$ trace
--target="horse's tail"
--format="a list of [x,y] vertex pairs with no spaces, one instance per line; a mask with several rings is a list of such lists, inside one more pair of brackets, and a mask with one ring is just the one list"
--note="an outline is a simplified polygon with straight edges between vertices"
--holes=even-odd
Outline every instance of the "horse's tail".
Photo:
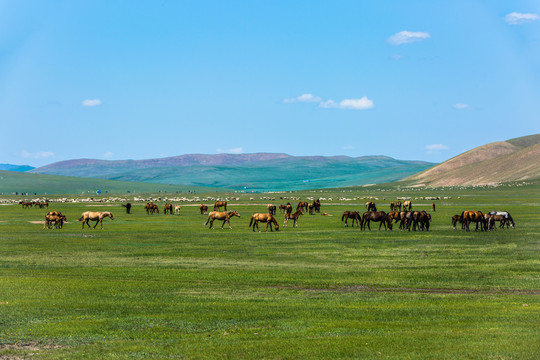
[[209,222],[211,218],[211,217],[210,213],[207,219],[207,220],[204,225],[206,226]]
[[460,223],[463,223],[464,217],[464,212],[466,211],[463,211],[460,216],[460,221],[459,219]]
[[346,213],[343,213],[341,220],[343,223],[345,216],[346,218]]
[[253,223],[254,219],[252,216],[248,227],[251,227]]

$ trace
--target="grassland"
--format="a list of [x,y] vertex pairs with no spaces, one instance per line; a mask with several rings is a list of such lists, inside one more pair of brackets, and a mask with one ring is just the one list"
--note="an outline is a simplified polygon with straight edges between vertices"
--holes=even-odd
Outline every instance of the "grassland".
[[[233,230],[210,230],[202,225],[206,219],[191,202],[183,205],[181,216],[145,215],[139,202],[128,216],[119,204],[53,204],[48,210],[61,210],[69,219],[63,230],[42,230],[42,225],[29,222],[41,220],[47,210],[23,209],[16,205],[0,206],[0,359],[209,359],[299,359],[353,358],[358,359],[537,359],[540,355],[540,264],[538,218],[540,186],[536,184],[509,187],[456,189],[397,189],[392,185],[263,195],[278,197],[273,203],[285,203],[284,196],[324,198],[321,211],[334,216],[306,215],[300,219],[299,228],[281,228],[279,232],[253,233],[248,227],[250,214],[265,211],[266,200],[257,195],[242,194],[229,205],[243,216],[232,220]],[[367,197],[376,197],[377,207],[387,210],[387,204],[398,196],[411,196],[416,209],[430,209],[433,201],[437,206],[430,232],[366,231],[342,226],[340,215],[345,210],[362,210]],[[467,233],[452,229],[449,217],[466,209],[508,209],[516,221],[517,229]],[[84,210],[112,210],[116,219],[105,221],[103,230],[82,230],[76,220]],[[427,196],[440,196],[442,200],[420,200]]]

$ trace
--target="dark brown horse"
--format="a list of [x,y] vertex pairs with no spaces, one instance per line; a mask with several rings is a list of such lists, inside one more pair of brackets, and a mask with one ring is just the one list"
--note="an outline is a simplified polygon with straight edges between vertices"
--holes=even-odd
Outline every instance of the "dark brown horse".
[[213,229],[213,224],[214,220],[223,220],[223,225],[222,223],[221,229],[223,229],[223,227],[226,221],[228,224],[230,229],[232,229],[231,225],[230,224],[230,218],[235,216],[240,217],[238,211],[226,211],[222,212],[212,211],[208,216],[207,220],[204,225],[206,226],[209,222],[210,224],[210,229]]
[[271,215],[275,215],[276,213],[276,205],[270,204],[267,205],[268,213]]
[[201,204],[200,207],[200,214],[204,214],[207,213],[208,210],[208,206],[204,204]]
[[465,226],[467,231],[469,231],[469,226],[471,222],[475,222],[476,223],[476,227],[475,231],[479,231],[478,230],[480,224],[480,230],[482,231],[487,230],[486,227],[486,221],[484,215],[481,211],[476,211],[468,210],[461,213],[460,220]]
[[287,205],[280,204],[279,207],[280,213],[284,213],[287,207]]
[[392,213],[395,209],[395,204],[392,200],[392,202],[390,202],[390,210]]
[[345,227],[348,227],[348,219],[352,219],[352,226],[353,228],[356,221],[357,225],[361,227],[362,223],[362,218],[358,211],[345,211],[342,216],[342,223],[344,220],[345,224]]
[[257,230],[260,232],[258,224],[260,222],[266,223],[266,232],[268,231],[268,227],[270,227],[270,231],[274,231],[272,229],[272,223],[274,226],[276,231],[279,231],[279,225],[277,221],[273,215],[272,214],[262,213],[256,213],[252,215],[249,227],[253,226],[253,231],[255,231],[255,227],[257,227]]
[[219,210],[220,210],[221,207],[224,207],[224,210],[227,211],[227,201],[216,201],[214,205],[214,211]]
[[365,229],[366,225],[371,232],[370,221],[380,222],[379,229],[380,230],[383,224],[386,232],[387,228],[392,231],[392,222],[389,216],[383,211],[365,211],[362,217],[362,229]]
[[425,211],[414,211],[412,217],[413,215],[413,231],[419,230],[420,231],[429,231],[429,228],[431,220],[431,215],[429,214]]
[[293,228],[296,227],[298,227],[298,219],[302,214],[303,216],[303,211],[301,207],[297,209],[295,213],[287,213],[285,214],[284,225],[282,226],[286,227],[289,220],[292,219],[293,219]]
[[401,201],[397,201],[399,202],[396,202],[394,206],[394,210],[397,211],[401,212],[402,208],[402,204]]

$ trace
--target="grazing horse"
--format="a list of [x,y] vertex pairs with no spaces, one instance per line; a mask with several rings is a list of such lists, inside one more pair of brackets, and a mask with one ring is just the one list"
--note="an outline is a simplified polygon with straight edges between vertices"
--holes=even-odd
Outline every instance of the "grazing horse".
[[348,227],[348,223],[347,222],[349,218],[352,219],[352,227],[354,227],[355,220],[358,226],[361,226],[362,221],[362,217],[360,215],[358,211],[345,211],[342,216],[342,223],[344,220],[345,224],[345,227]]
[[479,224],[481,225],[480,230],[481,228],[481,231],[487,230],[486,225],[487,224],[484,215],[481,211],[475,211],[467,210],[461,213],[460,219],[462,226],[465,225],[466,229],[466,231],[469,231],[469,226],[471,222],[475,222],[476,223],[476,227],[475,231],[478,231]]
[[48,229],[55,228],[57,228],[62,229],[64,221],[68,222],[67,221],[67,218],[59,212],[53,211],[55,212],[50,212],[45,216],[45,220],[43,229],[47,228]]
[[452,221],[453,229],[456,230],[456,225],[458,221],[461,222],[460,218],[462,217],[459,215],[453,215],[452,217]]
[[403,210],[406,211],[411,211],[412,207],[412,204],[410,200],[405,200],[403,203]]
[[176,215],[180,215],[181,206],[180,205],[176,205],[175,204],[174,209]]
[[171,203],[166,203],[164,207],[164,214],[166,215],[168,213],[172,215],[173,211],[173,207]]
[[89,211],[82,213],[82,215],[80,219],[79,217],[79,221],[83,221],[82,226],[83,230],[86,223],[90,229],[90,226],[89,221],[96,221],[96,223],[93,228],[95,229],[98,223],[102,224],[101,225],[101,229],[103,229],[102,222],[104,218],[109,217],[112,221],[113,219],[113,214],[110,212],[93,212]]
[[401,212],[402,210],[402,205],[401,201],[399,201],[395,203],[394,210],[397,211]]
[[276,205],[270,204],[267,205],[267,206],[269,214],[271,215],[275,215],[276,213]]
[[402,211],[400,212],[399,213],[400,224],[399,226],[400,230],[405,230],[410,231],[410,228],[413,223],[413,213],[408,211]]
[[392,230],[392,222],[390,217],[383,211],[366,211],[363,215],[362,220],[363,224],[362,225],[362,229],[365,229],[366,224],[368,228],[371,232],[370,223],[370,221],[379,222],[380,222],[379,231],[380,231],[382,225],[384,225],[386,232],[387,228],[391,230]]
[[200,207],[200,214],[204,214],[207,213],[208,210],[208,206],[204,204],[201,204]]
[[299,202],[297,206],[297,210],[300,209],[308,211],[308,203],[306,202]]
[[284,213],[287,207],[287,205],[280,204],[279,207],[280,213]]
[[498,215],[504,217],[505,221],[504,223],[502,221],[501,224],[502,226],[500,227],[504,227],[504,224],[505,224],[513,229],[515,228],[515,224],[513,219],[509,212],[505,211],[491,211],[487,214],[492,215]]
[[296,211],[295,213],[286,213],[285,216],[284,221],[284,225],[282,226],[286,227],[290,219],[293,219],[293,228],[296,227],[298,227],[298,219],[303,213],[302,207],[299,207]]
[[154,214],[156,211],[159,215],[159,210],[158,205],[153,203],[154,202],[148,202],[145,207],[146,213],[149,214]]
[[214,205],[214,211],[219,210],[220,210],[221,207],[224,207],[224,210],[227,211],[227,201],[216,201]]
[[429,214],[425,211],[415,211],[412,213],[413,221],[413,231],[420,230],[418,231],[423,231],[424,229],[429,232],[429,227],[431,219],[431,215]]
[[320,208],[321,206],[320,199],[316,199],[312,204],[313,205],[313,209],[317,212],[320,213]]
[[223,220],[223,225],[222,223],[221,229],[223,229],[223,227],[226,221],[228,224],[230,229],[232,229],[231,225],[230,224],[230,218],[234,216],[240,217],[238,211],[225,211],[223,212],[213,211],[209,213],[207,220],[204,225],[205,225],[205,227],[209,222],[210,224],[209,228],[213,230],[213,224],[214,220]]
[[366,202],[366,207],[367,211],[374,211],[376,212],[377,210],[374,202]]
[[392,202],[390,202],[390,210],[392,213],[395,209],[395,204],[392,200]]
[[257,227],[257,230],[260,232],[258,224],[260,222],[266,223],[266,232],[268,231],[268,227],[270,227],[270,231],[274,231],[272,229],[272,224],[274,224],[275,230],[279,232],[279,225],[277,221],[273,215],[272,214],[262,213],[256,213],[252,215],[250,222],[249,227],[253,226],[253,231],[255,231],[255,227]]
[[126,213],[129,214],[130,214],[130,209],[131,211],[132,204],[128,202],[127,204],[122,204],[122,206],[126,208]]

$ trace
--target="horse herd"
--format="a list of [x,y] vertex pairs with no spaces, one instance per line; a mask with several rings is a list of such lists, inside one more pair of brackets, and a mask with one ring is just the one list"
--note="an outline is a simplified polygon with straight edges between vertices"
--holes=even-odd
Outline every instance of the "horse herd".
[[[362,230],[371,230],[371,222],[379,223],[379,231],[384,225],[384,230],[392,230],[394,224],[399,224],[399,229],[406,231],[429,231],[430,225],[432,219],[431,214],[425,211],[412,211],[412,204],[410,200],[390,204],[391,212],[378,211],[375,202],[369,202],[365,203],[366,209],[361,215],[360,211],[344,211],[340,220],[348,227],[350,219],[352,228],[356,225]],[[506,211],[492,211],[485,214],[480,211],[468,210],[452,217],[452,223],[454,230],[459,222],[463,230],[469,231],[470,223],[476,223],[476,230],[486,231],[497,229],[496,223],[499,222],[499,228],[515,228],[515,224],[511,215]],[[311,203],[299,202],[294,213],[292,204],[280,205],[279,210],[284,216],[283,227],[288,225],[289,220],[293,220],[293,228],[298,226],[298,220],[304,213],[304,208],[310,215],[320,211],[321,203],[318,199]],[[222,221],[222,230],[226,222],[231,230],[230,218],[240,217],[239,211],[227,210],[227,201],[215,201],[214,210],[209,213],[204,226],[208,225],[211,230],[215,220]],[[280,230],[276,215],[277,205],[267,204],[268,213],[256,213],[252,215],[248,226],[259,231],[259,222],[266,224],[266,231]],[[79,219],[82,223],[82,229],[86,225],[90,228],[89,221],[95,221],[94,229],[99,223],[103,229],[103,219],[109,217],[112,221],[113,217],[111,212],[88,212],[83,213]],[[61,228],[67,220],[66,216],[57,211],[51,211],[46,215],[43,229]],[[181,205],[173,205],[167,202],[163,209],[163,214],[180,214]],[[145,210],[148,215],[159,214],[159,209],[157,204],[149,202],[145,205]],[[204,204],[199,205],[200,214],[207,214],[208,206]],[[121,204],[129,215],[131,208],[131,203]],[[435,205],[431,210],[435,211]],[[222,207],[225,211],[219,211]]]

